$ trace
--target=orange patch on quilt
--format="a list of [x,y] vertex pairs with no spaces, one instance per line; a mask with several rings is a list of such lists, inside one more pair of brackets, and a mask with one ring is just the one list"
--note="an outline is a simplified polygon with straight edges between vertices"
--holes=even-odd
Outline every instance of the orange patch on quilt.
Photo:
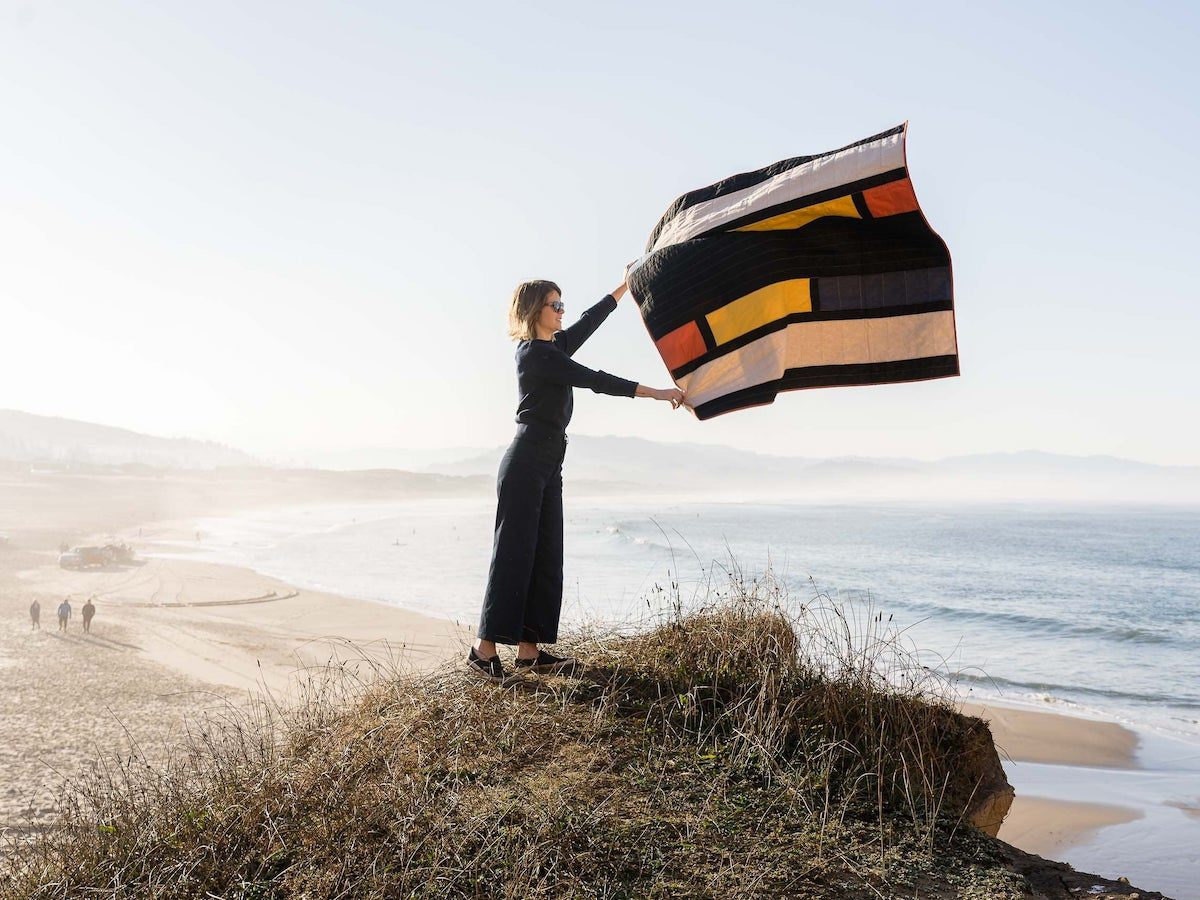
[[656,345],[669,370],[673,370],[702,355],[707,349],[703,338],[695,322],[689,322],[656,340]]
[[919,206],[910,179],[904,178],[893,182],[866,190],[862,193],[867,206],[873,217],[879,218],[918,210]]

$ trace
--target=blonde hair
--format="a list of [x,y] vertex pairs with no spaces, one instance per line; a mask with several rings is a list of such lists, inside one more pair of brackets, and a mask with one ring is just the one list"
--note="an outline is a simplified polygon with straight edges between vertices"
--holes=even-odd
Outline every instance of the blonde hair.
[[532,340],[537,337],[536,324],[547,297],[554,292],[561,294],[560,288],[553,282],[546,280],[534,280],[519,284],[514,291],[508,314],[508,328],[510,337],[515,340]]

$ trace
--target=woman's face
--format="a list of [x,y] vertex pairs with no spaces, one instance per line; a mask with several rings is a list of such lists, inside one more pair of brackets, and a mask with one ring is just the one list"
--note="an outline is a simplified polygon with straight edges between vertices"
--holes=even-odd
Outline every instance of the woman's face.
[[538,319],[539,331],[552,333],[562,329],[563,312],[556,312],[551,304],[562,299],[558,291],[551,291],[543,301],[543,305]]

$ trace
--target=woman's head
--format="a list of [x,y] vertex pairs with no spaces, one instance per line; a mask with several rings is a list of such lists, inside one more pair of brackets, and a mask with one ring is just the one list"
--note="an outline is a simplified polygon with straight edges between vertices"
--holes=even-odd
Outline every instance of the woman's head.
[[555,283],[547,280],[535,280],[522,283],[514,291],[509,311],[509,335],[516,340],[532,340],[544,335],[550,335],[561,329],[562,309],[555,310],[552,304],[561,299],[561,291]]

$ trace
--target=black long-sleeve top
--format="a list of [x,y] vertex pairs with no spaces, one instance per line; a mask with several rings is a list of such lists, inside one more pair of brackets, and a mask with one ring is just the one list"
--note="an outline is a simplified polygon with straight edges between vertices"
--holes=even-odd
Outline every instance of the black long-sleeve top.
[[516,350],[519,402],[515,421],[520,424],[539,424],[565,431],[573,412],[573,387],[586,387],[597,393],[634,397],[637,383],[600,371],[589,369],[570,358],[617,306],[617,302],[611,295],[607,295],[583,313],[577,322],[568,328],[556,333],[552,340],[536,340],[521,341]]

